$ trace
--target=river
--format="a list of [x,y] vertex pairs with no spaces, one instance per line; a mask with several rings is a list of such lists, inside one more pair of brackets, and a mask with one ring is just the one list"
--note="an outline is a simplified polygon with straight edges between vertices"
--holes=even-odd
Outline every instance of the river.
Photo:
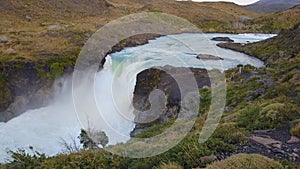
[[[179,34],[177,35],[171,35],[152,40],[147,44],[141,46],[126,48],[120,52],[115,53],[108,56],[103,70],[97,73],[95,80],[95,96],[97,104],[103,118],[103,124],[101,130],[104,130],[108,136],[110,145],[128,141],[130,138],[129,134],[134,128],[134,126],[131,102],[136,81],[136,77],[139,72],[151,67],[169,65],[177,67],[189,67],[225,70],[235,67],[240,64],[244,65],[249,64],[259,68],[265,65],[262,61],[254,57],[248,55],[217,47],[216,44],[221,42],[211,41],[210,39],[214,37],[229,37],[236,42],[241,43],[257,42],[271,37],[276,35],[268,34]],[[43,108],[27,111],[21,115],[5,123],[0,123],[0,162],[5,162],[9,157],[6,151],[21,148],[29,151],[29,146],[33,146],[37,151],[45,153],[50,156],[52,156],[62,152],[63,147],[59,142],[63,139],[70,143],[72,138],[77,138],[81,128],[82,128],[75,112],[72,97],[72,77],[65,77],[57,80],[56,83],[62,83],[62,86],[56,90],[56,95],[51,104]],[[195,54],[209,54],[221,57],[223,61],[201,60],[197,59]],[[120,133],[123,137],[115,136],[115,132]],[[85,83],[85,88],[89,88],[89,83]]]

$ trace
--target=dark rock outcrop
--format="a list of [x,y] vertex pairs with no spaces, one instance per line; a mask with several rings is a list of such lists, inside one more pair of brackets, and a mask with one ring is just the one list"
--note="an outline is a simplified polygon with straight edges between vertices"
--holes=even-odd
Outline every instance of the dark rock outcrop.
[[215,37],[210,40],[217,41],[230,42],[234,42],[234,40],[233,40],[228,37]]
[[225,60],[222,58],[217,56],[206,54],[199,54],[198,56],[197,54],[197,59],[204,60]]
[[240,52],[244,53],[246,52],[242,49],[244,45],[245,44],[237,43],[218,43],[217,46],[222,48],[234,50]]
[[[145,70],[138,74],[137,81],[134,92],[133,104],[135,108],[140,111],[145,111],[150,108],[149,95],[153,90],[158,89],[164,92],[166,99],[166,107],[160,112],[160,116],[156,120],[149,123],[137,123],[135,128],[130,135],[133,137],[145,130],[156,123],[166,123],[176,118],[180,110],[181,94],[178,85],[173,76],[184,79],[187,75],[183,73],[185,68],[177,68],[166,65],[162,71],[160,68],[152,68]],[[191,68],[191,72],[193,73],[195,78],[197,82],[198,88],[201,88],[205,86],[210,86],[210,81],[207,70],[203,69]],[[163,70],[168,70],[168,72],[172,72],[172,76],[167,73]]]
[[[54,93],[52,89],[54,79],[51,79],[41,76],[41,71],[50,72],[50,65],[43,64],[42,63],[43,67],[38,67],[39,63],[30,61],[25,62],[23,61],[10,61],[1,63],[0,68],[0,122],[5,122],[21,114],[28,109],[32,109],[39,108],[46,105],[50,100]],[[67,68],[65,68],[64,73],[70,73],[72,70],[71,66]]]

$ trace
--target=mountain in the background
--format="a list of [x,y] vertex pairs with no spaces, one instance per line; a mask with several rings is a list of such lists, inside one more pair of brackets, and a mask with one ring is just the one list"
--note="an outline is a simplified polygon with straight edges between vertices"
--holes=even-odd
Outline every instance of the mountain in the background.
[[292,7],[300,4],[300,0],[261,0],[257,2],[246,6],[243,6],[247,9],[257,13],[265,13],[281,11],[288,9]]

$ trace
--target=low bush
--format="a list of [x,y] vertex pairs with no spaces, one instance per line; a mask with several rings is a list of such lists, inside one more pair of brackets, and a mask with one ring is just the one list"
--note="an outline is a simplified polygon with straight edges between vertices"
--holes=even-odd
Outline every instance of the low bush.
[[219,126],[213,135],[214,138],[219,138],[223,140],[225,142],[231,144],[239,144],[246,140],[245,137],[246,131],[235,126],[235,123],[226,123],[219,125]]
[[261,111],[260,111],[258,120],[261,122],[265,122],[264,123],[263,127],[268,128],[273,128],[286,126],[290,121],[298,118],[299,117],[299,113],[294,105],[287,103],[274,103],[266,105]]
[[300,114],[299,113],[297,106],[294,105],[289,103],[266,103],[262,104],[258,104],[255,106],[247,107],[242,110],[239,111],[240,115],[240,116],[237,120],[238,126],[243,127],[249,130],[262,129],[269,129],[288,126],[290,121],[298,118]]
[[245,128],[249,130],[251,130],[258,129],[263,127],[263,125],[257,121],[258,116],[261,109],[260,107],[254,106],[256,107],[245,108],[237,112],[240,114],[240,115],[238,119],[237,120],[238,126],[241,127]]

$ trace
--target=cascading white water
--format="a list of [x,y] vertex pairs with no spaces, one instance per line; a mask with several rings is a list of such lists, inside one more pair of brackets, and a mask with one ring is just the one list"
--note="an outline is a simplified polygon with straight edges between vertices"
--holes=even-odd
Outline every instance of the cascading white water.
[[[94,81],[87,79],[82,79],[82,93],[95,82],[94,92],[98,110],[101,114],[100,129],[105,131],[108,136],[111,145],[130,140],[129,134],[133,130],[134,126],[133,120],[134,116],[132,112],[133,110],[131,103],[133,95],[134,86],[136,82],[136,75],[143,70],[155,66],[162,66],[166,65],[179,66],[184,66],[213,69],[220,69],[225,70],[234,67],[239,64],[250,64],[258,67],[263,66],[263,62],[247,55],[232,51],[219,48],[214,45],[218,42],[209,41],[210,38],[220,36],[227,36],[238,42],[242,43],[259,41],[274,36],[273,35],[239,34],[241,35],[215,34],[180,34],[159,38],[145,45],[132,48],[127,48],[108,57],[103,70],[97,73]],[[33,146],[37,150],[51,156],[61,152],[62,147],[59,143],[61,138],[70,143],[71,137],[76,138],[79,134],[81,127],[74,109],[71,86],[72,81],[70,76],[59,80],[64,86],[57,88],[57,96],[50,105],[40,109],[30,110],[15,118],[6,123],[0,123],[0,162],[4,162],[9,157],[6,152],[8,150],[15,150],[18,148],[24,148],[28,150],[29,146]],[[224,68],[220,68],[216,61],[200,61],[193,56],[189,55],[191,51],[187,46],[194,48],[192,52],[207,54],[217,54],[225,60],[222,63]],[[116,136],[115,132],[121,134],[122,137]],[[85,107],[90,105],[81,105]],[[188,46],[183,45],[183,42]]]

